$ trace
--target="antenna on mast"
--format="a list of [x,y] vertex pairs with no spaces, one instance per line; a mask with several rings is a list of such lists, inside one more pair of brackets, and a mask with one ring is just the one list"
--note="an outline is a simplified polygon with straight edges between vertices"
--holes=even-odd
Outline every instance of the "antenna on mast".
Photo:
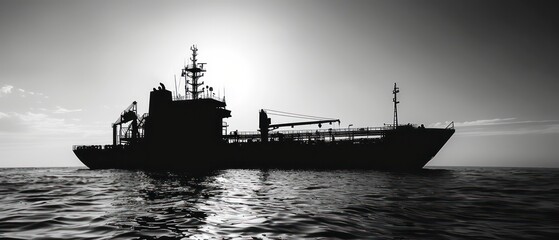
[[[203,92],[197,89],[205,83],[203,82],[198,82],[199,78],[204,76],[204,72],[207,72],[204,68],[205,63],[198,63],[197,54],[198,49],[195,44],[189,48],[192,52],[192,56],[190,59],[193,64],[187,65],[182,69],[182,76],[185,77],[185,92],[186,94],[190,93],[193,100],[198,99],[198,95]],[[191,81],[186,81],[187,77],[191,79]],[[190,89],[186,86],[191,85],[192,88]]]
[[401,103],[397,100],[397,93],[399,93],[399,88],[395,82],[394,84],[393,95],[394,109],[394,113],[393,126],[395,129],[398,125],[398,119],[397,108],[397,104]]
[[174,76],[175,90],[175,98],[178,98],[178,91],[176,77],[176,73]]

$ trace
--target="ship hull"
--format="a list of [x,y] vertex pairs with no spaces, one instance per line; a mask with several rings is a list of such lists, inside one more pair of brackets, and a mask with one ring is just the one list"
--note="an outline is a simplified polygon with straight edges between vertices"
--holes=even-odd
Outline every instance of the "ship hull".
[[179,144],[170,145],[144,144],[120,147],[73,149],[76,155],[89,169],[136,169],[182,171],[193,171],[240,168],[251,169],[385,169],[408,170],[421,169],[434,157],[454,133],[455,129],[412,129],[414,130],[388,132],[382,138],[326,142],[322,141],[308,142],[295,141],[274,142],[234,143],[200,146],[196,148],[186,149]]

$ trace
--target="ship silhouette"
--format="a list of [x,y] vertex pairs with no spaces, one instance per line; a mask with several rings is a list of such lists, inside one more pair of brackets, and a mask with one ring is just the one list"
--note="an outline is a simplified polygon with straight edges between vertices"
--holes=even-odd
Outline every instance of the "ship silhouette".
[[[213,88],[205,87],[200,78],[204,76],[204,63],[199,63],[197,58],[198,50],[196,46],[192,46],[191,62],[182,69],[182,76],[185,80],[185,96],[175,95],[162,84],[150,92],[149,113],[138,115],[136,101],[123,111],[112,125],[112,145],[75,145],[72,150],[84,165],[91,169],[133,169],[175,171],[194,171],[239,168],[276,169],[385,169],[408,170],[421,169],[434,157],[455,132],[453,122],[445,128],[427,128],[411,124],[401,125],[398,122],[397,110],[399,89],[395,83],[393,89],[394,119],[393,123],[378,127],[346,128],[333,128],[313,130],[281,131],[280,128],[307,125],[317,125],[339,123],[338,119],[325,118],[264,109],[259,111],[259,129],[255,132],[227,132],[227,125],[223,120],[231,116],[231,111],[226,108],[225,97],[216,97]],[[269,115],[296,116],[310,120],[308,121],[273,124]]]

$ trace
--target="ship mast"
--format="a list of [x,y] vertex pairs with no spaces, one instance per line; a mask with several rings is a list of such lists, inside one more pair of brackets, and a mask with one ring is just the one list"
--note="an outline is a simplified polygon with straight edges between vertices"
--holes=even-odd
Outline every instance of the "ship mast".
[[[185,93],[187,97],[190,92],[191,96],[191,99],[195,100],[198,99],[198,95],[202,92],[197,89],[205,82],[198,82],[199,78],[204,76],[204,72],[207,72],[204,68],[205,63],[198,63],[196,58],[198,54],[197,53],[198,49],[194,44],[190,49],[192,52],[192,56],[190,59],[192,62],[192,64],[185,66],[182,70],[182,77],[185,77],[186,84],[185,85]],[[187,87],[190,85],[191,88]],[[190,81],[187,79],[190,78]]]
[[397,104],[401,103],[397,100],[397,93],[399,93],[399,86],[398,88],[395,82],[394,84],[393,95],[394,109],[394,113],[393,126],[395,129],[398,125],[398,119],[397,108]]

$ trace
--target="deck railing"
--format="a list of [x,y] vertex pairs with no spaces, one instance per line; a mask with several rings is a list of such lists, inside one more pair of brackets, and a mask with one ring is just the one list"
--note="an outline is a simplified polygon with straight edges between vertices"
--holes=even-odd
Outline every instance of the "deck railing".
[[[198,96],[198,99],[211,99],[216,100],[221,102],[225,102],[225,97],[218,96],[214,94],[210,94],[202,93]],[[173,96],[173,101],[192,100],[193,100],[191,96],[187,96],[181,95],[179,96]]]
[[[303,141],[313,141],[318,140],[325,141],[350,140],[368,138],[380,138],[388,130],[394,129],[390,127],[364,127],[362,128],[348,128],[309,130],[299,130],[273,131],[269,132],[269,137],[271,141],[277,140],[278,141],[284,140]],[[241,132],[235,131],[223,136],[224,140],[231,142],[256,142],[261,140],[261,136],[259,132]]]
[[124,145],[121,144],[117,145],[74,145],[72,146],[72,150],[80,150],[97,149],[101,150],[106,149],[123,149],[129,146],[130,145]]

